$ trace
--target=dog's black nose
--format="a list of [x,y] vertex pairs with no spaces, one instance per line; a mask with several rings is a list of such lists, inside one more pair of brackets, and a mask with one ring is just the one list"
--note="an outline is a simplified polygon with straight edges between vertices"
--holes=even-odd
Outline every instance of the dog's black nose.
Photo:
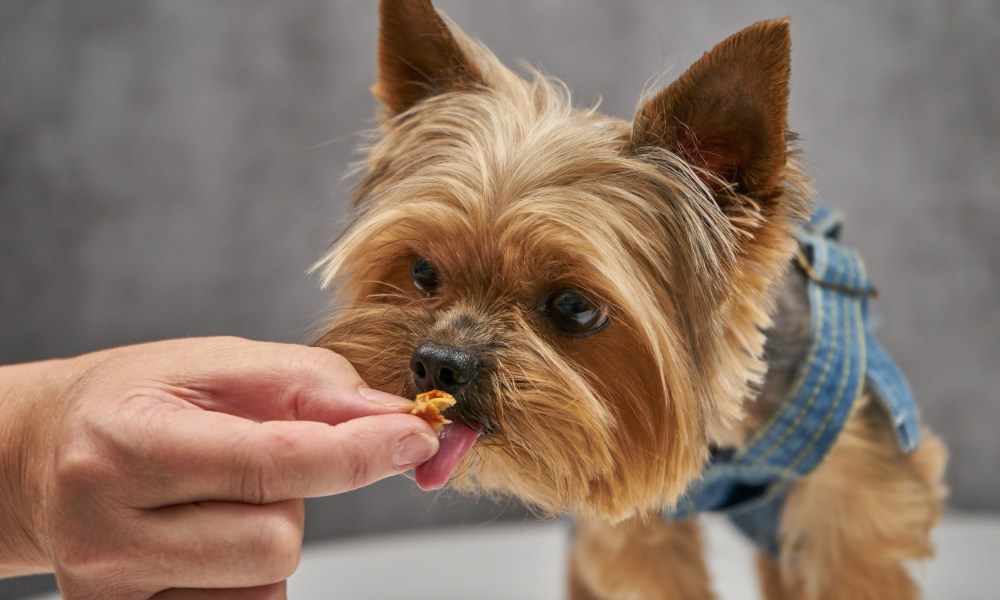
[[474,379],[479,370],[479,359],[474,353],[458,348],[439,345],[432,342],[424,342],[418,346],[411,357],[410,366],[415,384],[419,392],[425,392],[434,389],[442,390],[454,395]]

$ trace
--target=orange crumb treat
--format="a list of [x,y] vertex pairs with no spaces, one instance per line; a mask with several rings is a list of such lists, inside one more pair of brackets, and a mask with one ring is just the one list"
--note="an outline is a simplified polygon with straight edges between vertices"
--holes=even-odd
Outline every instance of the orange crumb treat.
[[415,405],[410,413],[422,418],[430,424],[435,431],[439,432],[445,427],[443,426],[452,422],[443,417],[441,412],[456,404],[455,398],[446,392],[438,390],[430,390],[432,391],[418,394],[415,400]]

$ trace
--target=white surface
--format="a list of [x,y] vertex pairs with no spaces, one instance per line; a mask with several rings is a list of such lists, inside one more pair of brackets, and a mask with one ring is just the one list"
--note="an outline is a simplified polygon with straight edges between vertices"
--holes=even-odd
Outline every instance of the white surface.
[[[564,598],[565,557],[570,541],[567,527],[560,524],[529,524],[521,525],[495,525],[395,535],[348,542],[328,542],[307,548],[299,570],[288,586],[290,598],[302,600],[344,598],[363,600],[380,600],[402,597],[412,600],[554,600]],[[988,600],[1000,598],[1000,518],[950,515],[934,532],[939,556],[915,569],[928,600]],[[719,600],[759,600],[751,547],[722,518],[709,515],[704,520],[710,566]]]
[[[565,557],[569,544],[568,527],[559,523],[543,524],[528,523],[455,528],[307,545],[299,569],[289,583],[289,597],[294,600],[396,600],[555,600],[564,598]],[[1000,517],[949,515],[934,533],[939,554],[933,561],[915,568],[928,600],[994,600],[1000,597]],[[742,538],[720,517],[704,517],[709,559],[719,600],[760,600],[752,564],[752,551]]]
[[289,582],[289,599],[319,599],[384,600],[402,598],[409,600],[549,600],[563,597],[564,559],[569,540],[567,528],[561,525],[526,524],[522,525],[493,525],[476,528],[460,528],[366,539],[348,543],[327,543],[310,547],[304,554],[299,570]]
[[[404,598],[411,600],[556,600],[564,597],[565,558],[569,543],[568,527],[560,524],[529,524],[521,525],[494,525],[395,535],[348,542],[331,542],[307,547],[299,570],[289,584],[289,597],[296,600],[328,599],[377,600]],[[936,530],[937,558],[915,568],[928,600],[1000,600],[1000,518],[949,515]],[[708,547],[708,557],[719,600],[759,600],[751,547],[721,517],[711,515],[703,518]]]

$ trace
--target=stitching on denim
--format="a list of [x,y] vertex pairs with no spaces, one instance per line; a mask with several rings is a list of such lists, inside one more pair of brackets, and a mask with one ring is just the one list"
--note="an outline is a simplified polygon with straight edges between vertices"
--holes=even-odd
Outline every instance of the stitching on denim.
[[[860,393],[864,383],[864,367],[867,359],[866,350],[861,323],[861,307],[860,302],[854,302],[853,310],[854,320],[851,327],[857,337],[860,362],[856,366],[849,360],[845,365],[845,370],[841,385],[835,398],[821,425],[817,430],[807,446],[802,449],[799,454],[788,467],[792,470],[799,473],[798,465],[805,460],[821,436],[826,433],[842,402],[846,401],[853,405]],[[830,443],[825,447],[817,458],[801,474],[806,474],[820,465],[831,450],[834,444]],[[855,389],[848,392],[846,388],[850,376],[856,367],[859,372],[856,375]],[[846,418],[836,425],[840,430],[846,422]]]
[[[847,339],[841,340],[841,328],[831,326],[832,332],[831,345],[823,357],[823,365],[818,379],[810,390],[809,395],[804,405],[799,406],[794,419],[784,430],[776,441],[753,461],[756,465],[765,461],[795,435],[796,431],[803,420],[809,416],[815,403],[820,397],[832,368],[832,363],[828,357],[836,355],[842,341],[846,344]],[[814,287],[821,298],[820,307],[820,315],[825,313],[825,301],[830,300],[832,304],[831,317],[831,324],[835,325],[841,317],[839,305],[836,294],[825,294],[819,285],[810,284],[811,292]],[[835,277],[840,277],[839,265],[836,261],[831,265],[827,254],[827,263],[824,269],[824,277],[832,267]],[[815,353],[809,363],[809,369],[805,374],[806,378],[814,371],[815,363]],[[798,406],[800,396],[797,392],[789,406]],[[817,341],[817,349],[822,346],[822,330]]]
[[[798,396],[813,370],[815,364],[816,356],[823,344],[823,329],[825,325],[826,313],[822,306],[824,297],[821,290],[811,280],[807,288],[810,304],[811,325],[810,332],[812,343],[808,354],[796,379],[795,385],[788,395],[790,399]],[[771,435],[775,427],[786,414],[787,410],[779,410],[764,424],[754,432],[744,446],[743,450],[738,453],[737,459],[751,455],[759,450],[758,446],[767,436]],[[816,309],[817,295],[821,308]],[[760,460],[755,458],[753,462],[757,462]]]

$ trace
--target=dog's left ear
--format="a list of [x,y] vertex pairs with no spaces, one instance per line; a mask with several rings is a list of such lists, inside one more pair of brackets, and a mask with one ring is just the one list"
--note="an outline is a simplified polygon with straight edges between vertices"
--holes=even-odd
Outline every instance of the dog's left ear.
[[372,92],[384,105],[390,117],[400,114],[426,98],[446,91],[474,86],[483,80],[475,63],[464,51],[456,37],[428,0],[381,0],[379,8],[380,26],[379,32],[377,77]]
[[718,191],[720,181],[734,187],[737,192],[753,196],[768,194],[777,184],[786,161],[786,130],[790,67],[790,40],[788,19],[759,22],[733,35],[708,52],[677,80],[648,101],[638,110],[633,125],[631,144],[634,152],[641,153],[644,147],[663,147],[679,155],[691,164],[710,174],[706,182]]

